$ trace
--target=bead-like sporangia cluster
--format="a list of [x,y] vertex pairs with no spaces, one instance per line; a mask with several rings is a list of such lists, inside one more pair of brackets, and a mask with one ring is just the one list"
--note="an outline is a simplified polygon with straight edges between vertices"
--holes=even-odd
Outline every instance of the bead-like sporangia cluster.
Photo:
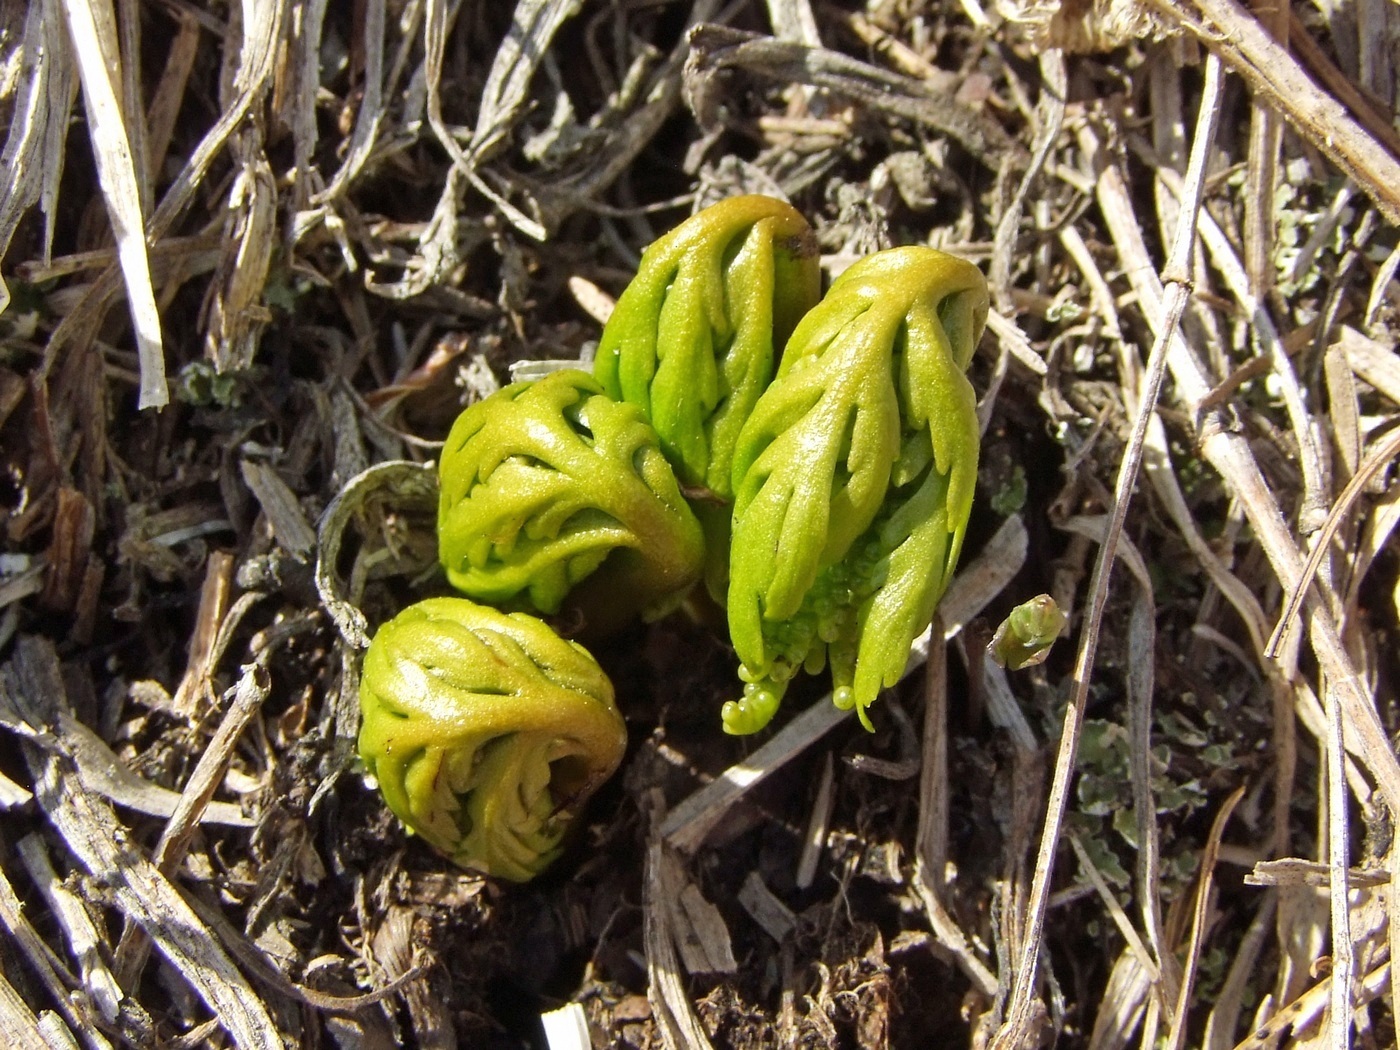
[[726,612],[744,693],[720,712],[725,732],[752,733],[769,723],[793,675],[831,667],[834,700],[869,724],[866,708],[901,673],[914,638],[926,628],[957,561],[975,484],[978,438],[974,394],[964,374],[987,317],[986,283],[973,265],[926,247],[895,248],[858,261],[821,296],[814,234],[797,211],[776,199],[750,195],[729,199],[698,213],[649,247],[602,334],[593,375],[571,369],[512,385],[467,408],[451,431],[440,460],[439,556],[449,582],[465,596],[420,602],[380,628],[364,660],[360,752],[396,815],[462,866],[521,881],[553,859],[571,819],[621,759],[626,736],[607,678],[581,645],[560,639],[538,615],[561,614],[594,637],[629,615],[658,616],[678,607],[697,582]]
[[974,492],[979,435],[974,392],[964,375],[989,309],[983,277],[972,264],[926,247],[903,247],[877,253],[850,266],[797,328],[786,347],[780,369],[741,430],[733,462],[735,496],[727,620],[746,684],[744,699],[727,704],[722,717],[729,732],[748,733],[768,723],[792,674],[830,662],[836,705],[855,708],[868,728],[867,708],[881,688],[897,682],[915,637],[926,628],[956,564]]

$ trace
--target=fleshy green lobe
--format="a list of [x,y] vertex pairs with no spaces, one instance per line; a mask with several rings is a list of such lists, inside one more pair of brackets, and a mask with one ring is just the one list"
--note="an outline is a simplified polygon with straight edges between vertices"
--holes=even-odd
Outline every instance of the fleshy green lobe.
[[473,599],[495,603],[523,601],[542,613],[556,613],[571,588],[596,571],[607,580],[610,602],[634,612],[660,608],[699,579],[704,559],[704,538],[650,427],[637,407],[611,400],[588,373],[567,369],[537,381],[512,384],[462,412],[450,433],[440,460],[439,557],[453,586]]
[[707,488],[725,500],[731,497],[731,463],[740,428],[773,375],[775,358],[800,318],[817,302],[820,292],[817,246],[807,222],[790,206],[771,197],[753,195],[730,198],[704,209],[652,244],[644,253],[638,273],[620,297],[602,335],[595,362],[595,375],[611,396],[638,405],[657,430],[661,445],[684,485]]
[[553,860],[568,827],[590,795],[615,771],[626,747],[625,727],[614,702],[611,683],[591,655],[578,644],[561,639],[544,622],[523,613],[505,614],[459,598],[436,598],[414,604],[379,629],[365,656],[360,686],[362,717],[358,751],[392,811],[414,832],[463,867],[518,882],[532,878]]
[[850,267],[793,332],[774,381],[762,395],[739,436],[733,463],[734,510],[728,609],[731,638],[742,663],[746,699],[725,707],[725,729],[749,733],[767,723],[792,675],[830,662],[837,705],[856,708],[868,726],[866,709],[881,689],[899,680],[913,640],[927,625],[957,562],[974,492],[979,439],[974,392],[964,375],[987,317],[986,281],[972,264],[926,247],[905,247],[877,253]]

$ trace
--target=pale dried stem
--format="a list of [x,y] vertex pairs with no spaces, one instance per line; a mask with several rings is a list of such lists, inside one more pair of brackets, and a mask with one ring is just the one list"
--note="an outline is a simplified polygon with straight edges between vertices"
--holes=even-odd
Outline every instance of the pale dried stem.
[[1068,797],[1112,567],[1141,463],[1148,425],[1155,408],[1167,362],[1167,352],[1188,298],[1189,262],[1203,184],[1219,106],[1220,72],[1219,61],[1209,59],[1187,181],[1191,188],[1182,203],[1182,217],[1163,278],[1169,283],[1164,323],[1150,352],[1132,432],[1120,465],[1108,527],[1097,558],[1081,640],[1073,676],[1074,692],[1067,706],[1025,924],[1027,936],[1014,970],[1014,982],[1004,1024],[993,1044],[994,1050],[1008,1050],[1023,1045],[1028,1033],[1050,884]]
[[1245,793],[1245,786],[1240,786],[1228,797],[1215,817],[1200,863],[1200,874],[1192,914],[1191,928],[1181,984],[1174,1008],[1165,1050],[1180,1050],[1186,1035],[1187,1014],[1190,1006],[1211,903],[1214,874],[1226,823]]
[[77,961],[84,991],[103,1020],[110,1024],[116,1020],[123,994],[101,954],[102,937],[82,901],[59,876],[53,867],[42,839],[38,834],[31,833],[19,841],[16,848],[23,866],[49,906],[50,912],[63,930],[71,953]]
[[994,237],[994,248],[989,277],[989,284],[997,309],[1011,313],[1010,290],[1012,262],[1024,206],[1034,184],[1039,178],[1058,137],[1063,123],[1068,83],[1063,53],[1057,49],[1048,49],[1041,53],[1039,60],[1042,81],[1041,96],[1036,109],[1037,133],[1030,160],[1005,211],[999,219]]
[[[0,868],[0,923],[25,958],[69,1028],[81,1034],[89,1050],[110,1050],[111,1045],[99,1028],[100,1019],[92,1008],[93,1004],[86,1002],[80,997],[70,996],[69,988],[76,984],[27,918],[24,906],[4,871]],[[39,1045],[51,1050],[41,1039]],[[12,1045],[27,1045],[18,1040]]]
[[799,889],[806,890],[812,885],[825,844],[835,800],[834,765],[830,752],[824,758],[816,795],[812,807],[794,882]]
[[[1282,396],[1297,445],[1298,456],[1304,479],[1304,491],[1299,516],[1302,529],[1306,532],[1314,531],[1321,524],[1327,503],[1326,478],[1319,432],[1307,408],[1306,399],[1287,352],[1257,289],[1253,288],[1227,237],[1207,211],[1202,211],[1198,230],[1216,268],[1222,275],[1244,314],[1251,321],[1251,331],[1266,353]],[[1171,194],[1177,193],[1178,178],[1171,171],[1161,171],[1162,178]]]
[[[1280,1045],[1280,1039],[1286,1032],[1304,1033],[1313,1025],[1328,1007],[1331,995],[1332,976],[1328,976],[1310,987],[1236,1045],[1235,1050],[1273,1050]],[[1360,1007],[1380,996],[1391,983],[1391,963],[1386,960],[1364,975],[1356,986],[1355,1006]]]
[[1345,752],[1343,737],[1343,717],[1336,689],[1324,682],[1328,732],[1326,751],[1325,804],[1327,819],[1327,847],[1330,870],[1329,893],[1331,919],[1332,975],[1329,1015],[1329,1044],[1332,1050],[1347,1050],[1351,1044],[1352,1018],[1352,985],[1356,970],[1356,960],[1351,935],[1351,919],[1349,903],[1349,864],[1350,844],[1348,802],[1343,763]]
[[117,246],[140,357],[141,378],[139,402],[140,408],[158,408],[168,403],[161,324],[152,284],[137,171],[113,71],[120,77],[122,66],[115,53],[115,18],[109,0],[62,0],[86,103],[89,129],[99,179]]
[[1247,11],[1231,0],[1151,0],[1155,8],[1199,37],[1204,45],[1242,75],[1263,101],[1285,116],[1293,127],[1365,189],[1391,223],[1400,222],[1400,164],[1331,96],[1320,90],[1297,62]]
[[[928,881],[933,892],[942,893],[945,888],[945,872],[948,860],[949,787],[948,780],[948,691],[946,646],[932,645],[925,663],[925,708],[920,771],[920,807],[915,849],[918,857],[928,874]],[[941,618],[936,615],[930,629],[934,638],[943,634]]]
[[1234,1035],[1245,1000],[1258,979],[1260,955],[1272,933],[1272,922],[1276,907],[1276,895],[1270,891],[1265,898],[1240,943],[1208,1017],[1202,1044],[1204,1050],[1228,1050],[1233,1045]]
[[[653,829],[647,851],[644,890],[644,943],[648,974],[648,992],[664,1045],[670,1050],[710,1050],[712,1045],[694,1013],[681,971],[681,964],[675,946],[669,903],[674,901],[680,890],[680,883],[683,879],[679,862],[668,854],[663,830],[659,827]],[[662,804],[658,791],[650,801],[658,815]]]
[[[1211,414],[1199,425],[1201,455],[1221,474],[1242,507],[1279,581],[1289,592],[1299,587],[1305,564],[1276,501],[1262,475],[1246,440]],[[1350,748],[1353,743],[1393,812],[1400,812],[1400,767],[1372,700],[1343,645],[1336,625],[1325,603],[1310,594],[1305,600],[1313,646],[1323,672],[1337,685],[1344,712]],[[1209,395],[1210,385],[1199,362],[1183,343],[1173,345],[1169,363],[1178,394],[1191,408],[1198,405]],[[1149,305],[1157,297],[1148,289],[1139,287]],[[1170,172],[1162,172],[1165,183],[1176,192]],[[1115,239],[1134,235],[1124,229],[1114,230]],[[1150,323],[1157,324],[1155,312],[1150,305],[1146,312]]]
[[[265,664],[268,654],[265,649],[254,662],[244,667],[231,704],[187,781],[179,802],[162,832],[152,855],[152,862],[163,875],[172,877],[183,859],[201,818],[226,773],[234,747],[270,692],[270,684]],[[115,951],[123,986],[134,987],[146,959],[149,941],[138,933],[138,927],[129,925]]]
[[[109,806],[82,786],[71,758],[61,752],[47,754],[26,739],[23,752],[35,781],[35,797],[57,833],[88,874],[108,885],[115,907],[144,929],[168,963],[206,1003],[237,1047],[253,1050],[279,1050],[281,1043],[265,1006],[170,881],[144,856],[125,845],[130,837]],[[49,642],[27,637],[20,642],[14,658],[0,672],[0,691],[40,731],[52,725],[66,700],[56,655]]]
[[1161,976],[1154,958],[1154,954],[1142,940],[1123,907],[1075,833],[1070,831],[1067,838],[1084,873],[1105,907],[1128,948],[1136,957],[1153,984],[1160,982]]
[[1288,599],[1265,649],[1265,655],[1271,658],[1277,654],[1284,634],[1293,624],[1308,589],[1313,583],[1322,560],[1331,549],[1338,530],[1372,481],[1400,455],[1400,429],[1396,429],[1383,436],[1369,451],[1337,499],[1315,541],[1309,556],[1296,583],[1290,591]]
[[1138,900],[1146,932],[1152,945],[1158,996],[1161,1003],[1174,1001],[1178,993],[1181,979],[1176,959],[1165,931],[1160,880],[1161,849],[1156,817],[1155,795],[1151,787],[1151,738],[1156,649],[1155,608],[1152,594],[1146,587],[1139,587],[1132,608],[1129,625],[1128,694],[1129,707],[1130,767],[1138,842],[1137,880]]

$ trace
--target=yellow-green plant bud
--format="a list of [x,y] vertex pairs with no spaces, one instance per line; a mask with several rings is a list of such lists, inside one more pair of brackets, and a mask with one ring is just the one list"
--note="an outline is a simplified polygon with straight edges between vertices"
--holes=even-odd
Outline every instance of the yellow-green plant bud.
[[1010,670],[1019,670],[1043,663],[1048,656],[1053,644],[1063,631],[1069,619],[1050,594],[1041,594],[1015,607],[997,629],[988,645],[988,652],[996,663]]
[[754,732],[769,721],[796,670],[831,664],[834,700],[841,707],[855,706],[868,728],[866,709],[883,687],[893,685],[902,673],[914,638],[927,626],[957,562],[975,486],[979,439],[975,395],[965,375],[989,310],[985,280],[972,264],[923,246],[881,251],[851,266],[793,332],[775,379],[763,394],[740,434],[732,466],[735,497],[728,608],[731,638],[741,661],[746,697],[725,706],[724,727],[731,733]]
[[599,342],[594,373],[611,396],[640,406],[657,431],[664,450],[684,486],[707,488],[725,500],[731,497],[731,461],[739,431],[773,373],[775,359],[797,322],[820,298],[820,279],[816,241],[805,219],[788,204],[762,195],[732,197],[702,210],[653,243],[643,255],[638,272],[622,294]]
[[506,614],[459,598],[435,598],[416,603],[380,628],[366,652],[360,686],[362,718],[358,749],[390,809],[414,832],[463,867],[514,881],[528,881],[556,857],[563,835],[588,798],[617,768],[626,747],[626,731],[607,676],[583,646],[562,639],[542,621],[523,613]]
[[636,406],[613,401],[586,372],[564,369],[537,381],[514,383],[466,409],[451,429],[440,460],[439,557],[453,586],[473,599],[499,604],[520,598],[545,614],[557,612],[569,589],[596,571],[606,586],[605,619],[626,605],[629,611],[659,611],[699,579],[704,559],[704,537],[658,444],[656,434]]

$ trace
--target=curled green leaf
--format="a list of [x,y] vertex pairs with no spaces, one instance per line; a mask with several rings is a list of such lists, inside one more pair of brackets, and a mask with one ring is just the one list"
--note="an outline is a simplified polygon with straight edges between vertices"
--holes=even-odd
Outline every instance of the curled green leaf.
[[558,853],[563,835],[590,795],[614,772],[625,750],[626,735],[609,680],[590,654],[576,643],[561,639],[542,621],[523,613],[505,614],[459,598],[435,598],[412,605],[378,630],[365,656],[360,687],[362,716],[358,750],[390,809],[414,832],[463,867],[514,881],[527,881],[546,867]]
[[706,488],[723,499],[731,498],[731,463],[740,428],[773,374],[775,356],[799,320],[818,300],[820,289],[817,246],[806,220],[788,204],[759,194],[726,199],[699,212],[653,243],[644,253],[638,273],[620,297],[601,337],[594,373],[611,396],[638,405],[657,431],[663,448],[685,486]]
[[1054,642],[1062,632],[1067,622],[1067,616],[1050,595],[1041,594],[1016,607],[998,627],[988,647],[988,652],[998,664],[1010,670],[1018,670],[1042,663],[1048,656]]
[[655,433],[636,406],[612,401],[586,372],[565,369],[537,381],[512,384],[464,410],[451,430],[440,460],[439,557],[453,586],[473,599],[499,604],[521,599],[545,614],[556,612],[572,587],[596,572],[595,588],[606,590],[605,616],[627,605],[631,611],[657,611],[699,579],[705,554],[702,533],[661,450]]
[[830,664],[837,706],[855,707],[868,728],[866,709],[881,689],[899,680],[914,638],[927,626],[957,562],[974,492],[979,441],[975,396],[965,374],[989,310],[985,281],[974,265],[927,247],[904,247],[877,253],[851,266],[793,332],[775,379],[759,400],[739,436],[732,467],[735,496],[728,604],[730,635],[740,659],[746,697],[724,706],[724,728],[731,733],[751,733],[769,722],[793,674]]

